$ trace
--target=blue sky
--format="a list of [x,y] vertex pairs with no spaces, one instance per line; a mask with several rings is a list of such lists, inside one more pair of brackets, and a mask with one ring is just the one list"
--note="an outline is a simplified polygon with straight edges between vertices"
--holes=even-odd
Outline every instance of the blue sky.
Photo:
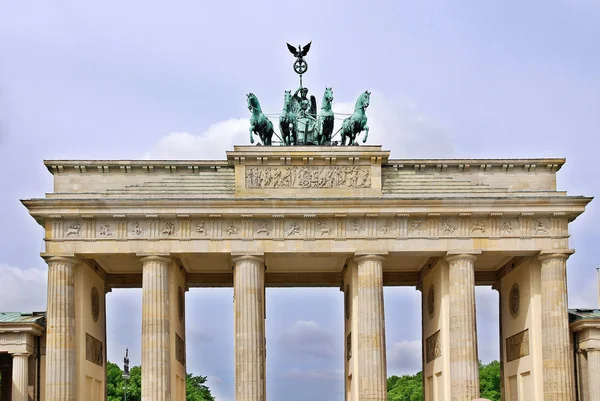
[[[45,309],[45,264],[38,256],[43,247],[42,232],[18,200],[52,191],[52,181],[41,160],[56,158],[223,158],[233,144],[247,144],[246,92],[255,92],[267,112],[280,112],[284,89],[295,89],[297,82],[285,42],[296,44],[313,41],[305,84],[319,100],[326,85],[334,87],[334,110],[345,111],[362,90],[373,90],[369,111],[370,141],[392,151],[392,157],[567,157],[567,163],[558,174],[558,187],[574,195],[597,196],[600,186],[594,166],[598,156],[600,88],[600,3],[591,0],[474,2],[332,1],[274,2],[127,1],[46,2],[4,0],[0,5],[0,189],[0,272],[3,282],[0,294],[0,310]],[[268,398],[343,400],[342,295],[336,289],[294,290],[269,289],[267,295]],[[233,400],[233,349],[231,289],[193,290],[187,293],[188,370],[207,376],[220,401]],[[420,370],[420,293],[413,288],[390,288],[385,291],[389,374]],[[595,267],[600,266],[599,210],[594,200],[583,216],[571,224],[571,245],[578,251],[569,261],[570,307],[596,306]],[[120,360],[125,346],[131,347],[132,363],[139,363],[141,299],[140,290],[116,290],[108,295],[109,360]],[[497,295],[488,288],[477,288],[481,359],[497,359]]]

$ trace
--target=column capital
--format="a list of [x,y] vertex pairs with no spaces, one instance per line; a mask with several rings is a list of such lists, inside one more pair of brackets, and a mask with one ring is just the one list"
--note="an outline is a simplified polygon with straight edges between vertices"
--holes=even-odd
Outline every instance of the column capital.
[[371,252],[372,253],[366,252],[356,252],[353,259],[358,263],[358,262],[365,261],[384,261],[387,254],[387,253]]
[[171,263],[173,260],[170,254],[137,254],[138,257],[142,263],[154,261],[157,262],[167,263]]
[[41,256],[48,264],[53,263],[64,263],[73,265],[77,264],[79,260],[76,258],[74,254],[59,255],[55,254],[42,253]]
[[469,260],[474,261],[478,258],[476,257],[481,254],[481,251],[466,251],[464,252],[448,252],[445,257],[445,261],[447,262],[451,262],[459,260]]
[[16,353],[11,353],[11,356],[14,357],[28,357],[32,355],[31,353],[25,352],[14,352]]
[[253,261],[264,264],[265,260],[263,255],[238,254],[233,253],[231,254],[233,263],[236,264],[241,261]]
[[575,254],[575,250],[567,249],[560,249],[558,250],[544,250],[540,251],[538,258],[539,261],[544,261],[550,259],[558,259],[567,260],[574,252]]

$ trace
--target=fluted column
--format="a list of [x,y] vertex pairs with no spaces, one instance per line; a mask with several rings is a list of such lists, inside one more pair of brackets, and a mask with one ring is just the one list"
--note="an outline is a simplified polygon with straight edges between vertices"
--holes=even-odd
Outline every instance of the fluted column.
[[61,257],[50,257],[46,259],[48,266],[48,277],[46,347],[46,388],[45,397],[46,401],[74,401],[76,397],[76,356],[75,331],[74,267],[77,261],[73,258]]
[[171,259],[163,256],[145,256],[140,259],[143,265],[142,300],[142,401],[171,401],[171,367],[170,348],[169,293],[169,270]]
[[358,376],[359,384],[359,401],[387,401],[386,351],[383,288],[383,273],[382,268],[384,257],[376,255],[357,256],[355,260],[358,266],[358,342],[359,372]]
[[28,390],[28,363],[29,353],[18,353],[12,355],[13,366],[12,371],[12,401],[29,401]]
[[234,340],[235,356],[235,401],[265,401],[265,330],[263,298],[264,294],[264,277],[265,267],[263,258],[252,256],[240,256],[234,258],[234,326],[235,336]]
[[588,382],[589,394],[590,400],[600,400],[600,349],[588,349],[587,352],[587,364]]
[[540,254],[541,271],[542,328],[543,385],[545,401],[570,401],[574,399],[574,386],[571,365],[570,337],[568,317],[567,301],[566,261],[570,255],[563,253]]
[[477,256],[470,254],[459,254],[446,257],[446,260],[449,264],[449,322],[450,330],[449,334],[450,352],[451,401],[471,401],[479,397],[480,392],[479,385],[479,367],[477,337],[474,277],[474,263]]

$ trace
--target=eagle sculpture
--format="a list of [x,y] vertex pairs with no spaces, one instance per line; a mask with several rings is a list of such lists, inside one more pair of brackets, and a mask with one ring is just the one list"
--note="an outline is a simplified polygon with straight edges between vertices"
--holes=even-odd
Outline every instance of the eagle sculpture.
[[310,49],[310,48],[312,41],[303,47],[299,45],[297,49],[293,46],[286,42],[288,48],[291,53],[297,58],[301,58],[305,57]]

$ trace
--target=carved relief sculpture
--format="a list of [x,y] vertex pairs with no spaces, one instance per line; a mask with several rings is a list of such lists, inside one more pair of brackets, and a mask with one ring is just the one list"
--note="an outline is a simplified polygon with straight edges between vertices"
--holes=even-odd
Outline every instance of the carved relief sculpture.
[[97,322],[99,318],[100,307],[100,303],[98,290],[94,287],[93,287],[91,291],[91,310],[92,318],[94,322]]
[[258,229],[256,232],[256,234],[260,234],[269,235],[270,233],[268,229],[268,222],[263,220],[258,222]]
[[475,232],[479,231],[479,232],[484,234],[486,233],[485,222],[482,220],[478,220],[474,223],[473,224],[471,232]]
[[371,188],[370,166],[315,166],[271,167],[254,167],[248,166],[246,169],[246,175],[245,180],[247,188]]
[[205,223],[204,221],[200,221],[196,223],[195,228],[195,232],[200,235],[206,236],[207,234],[207,232],[205,228]]
[[174,223],[168,222],[164,224],[166,225],[162,231],[162,234],[164,234],[168,236],[174,235],[175,231]]
[[140,224],[137,220],[132,223],[133,227],[133,234],[136,236],[142,236],[143,234],[143,230],[140,226]]
[[452,221],[447,219],[444,219],[441,221],[441,225],[443,229],[444,234],[453,234],[456,230],[457,228]]
[[71,235],[78,236],[80,235],[80,231],[81,225],[79,222],[75,222],[68,227],[66,234],[67,237]]
[[507,363],[523,357],[529,355],[529,338],[528,329],[525,330],[510,337],[506,339],[506,347]]
[[353,231],[357,234],[361,234],[364,228],[363,227],[360,223],[359,219],[355,218],[352,220]]
[[537,220],[535,228],[534,234],[547,234],[548,232],[548,228],[547,230],[546,226],[542,220]]
[[428,363],[440,357],[441,355],[440,332],[439,330],[426,339],[426,362]]
[[435,290],[433,285],[432,284],[429,288],[428,292],[427,301],[427,306],[428,314],[430,318],[433,318],[435,310]]
[[515,220],[513,219],[508,219],[504,220],[501,228],[501,232],[504,234],[512,234],[514,231],[514,224]]
[[416,233],[420,235],[423,231],[422,225],[422,221],[418,220],[416,220],[411,223],[411,233]]
[[328,229],[326,221],[322,220],[319,221],[317,221],[317,226],[319,231],[322,237],[324,234],[331,235],[333,230],[330,226]]
[[103,224],[100,228],[100,236],[112,236],[113,234],[110,230],[110,228],[108,224]]
[[520,303],[520,293],[518,284],[514,283],[516,284],[513,284],[510,291],[509,300],[509,306],[510,312],[513,318],[517,317],[519,313]]
[[379,230],[385,234],[386,234],[392,230],[392,224],[390,220],[385,220],[384,226]]
[[229,236],[236,235],[239,233],[239,229],[238,228],[235,224],[234,222],[230,222],[228,226],[226,231]]
[[290,228],[285,234],[287,236],[291,236],[300,234],[300,227],[298,222],[293,222]]

